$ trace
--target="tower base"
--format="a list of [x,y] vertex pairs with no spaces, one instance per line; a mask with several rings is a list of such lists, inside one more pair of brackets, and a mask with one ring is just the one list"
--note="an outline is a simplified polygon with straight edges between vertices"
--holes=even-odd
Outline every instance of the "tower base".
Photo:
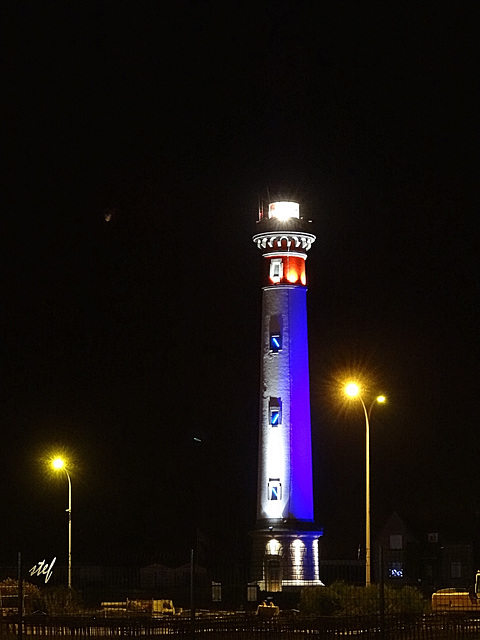
[[257,528],[251,533],[253,540],[252,567],[252,580],[257,583],[261,591],[272,593],[292,588],[300,588],[310,586],[323,586],[319,573],[319,538],[323,535],[323,531],[317,530],[315,524],[311,523],[295,521],[291,522],[283,520],[279,521],[268,520],[257,524]]

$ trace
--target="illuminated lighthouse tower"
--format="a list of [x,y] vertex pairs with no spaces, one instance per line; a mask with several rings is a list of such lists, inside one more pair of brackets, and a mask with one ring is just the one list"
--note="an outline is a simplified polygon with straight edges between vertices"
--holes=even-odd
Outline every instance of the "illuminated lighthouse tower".
[[309,223],[300,217],[298,204],[293,202],[270,203],[267,216],[261,211],[256,234],[252,238],[263,255],[264,271],[263,286],[260,397],[260,419],[256,529],[253,533],[253,577],[262,590],[271,592],[311,584],[321,584],[318,566],[318,539],[321,534],[314,523],[310,410],[305,261],[316,236],[307,231]]

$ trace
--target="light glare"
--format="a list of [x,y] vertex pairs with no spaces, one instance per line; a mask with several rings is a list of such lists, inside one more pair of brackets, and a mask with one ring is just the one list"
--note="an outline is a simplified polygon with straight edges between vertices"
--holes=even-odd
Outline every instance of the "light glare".
[[57,470],[64,468],[65,464],[64,460],[61,458],[55,458],[52,462],[52,467]]
[[298,203],[285,201],[276,202],[269,204],[269,218],[276,218],[279,220],[283,221],[287,220],[291,218],[299,218],[299,207]]
[[353,397],[354,397],[358,396],[360,392],[360,388],[359,387],[356,383],[352,382],[349,382],[345,387],[345,392],[348,396]]
[[376,398],[377,402],[381,403],[385,403],[386,401],[386,397],[382,395],[381,395]]
[[295,283],[298,279],[298,275],[296,271],[292,269],[288,272],[287,279],[290,283]]

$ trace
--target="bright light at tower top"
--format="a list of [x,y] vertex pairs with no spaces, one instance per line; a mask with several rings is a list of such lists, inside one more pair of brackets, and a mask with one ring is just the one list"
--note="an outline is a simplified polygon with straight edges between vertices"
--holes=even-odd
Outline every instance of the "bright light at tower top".
[[294,202],[284,201],[269,203],[269,211],[268,218],[276,218],[279,220],[284,221],[293,218],[299,219],[299,204]]

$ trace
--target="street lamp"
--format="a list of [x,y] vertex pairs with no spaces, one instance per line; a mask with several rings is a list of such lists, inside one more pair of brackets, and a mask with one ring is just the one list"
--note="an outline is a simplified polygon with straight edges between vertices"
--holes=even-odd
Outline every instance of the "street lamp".
[[72,488],[71,479],[67,469],[65,459],[58,457],[52,461],[52,466],[56,471],[63,470],[67,476],[69,489],[68,498],[68,509],[66,510],[68,513],[68,588],[71,589],[72,558],[71,544],[72,538]]
[[371,545],[370,522],[370,417],[372,409],[375,403],[384,403],[386,400],[386,396],[380,395],[373,399],[368,410],[361,395],[361,388],[354,382],[350,382],[345,387],[345,393],[350,397],[359,399],[363,408],[365,417],[366,433],[366,549],[366,586],[370,586],[371,582]]

